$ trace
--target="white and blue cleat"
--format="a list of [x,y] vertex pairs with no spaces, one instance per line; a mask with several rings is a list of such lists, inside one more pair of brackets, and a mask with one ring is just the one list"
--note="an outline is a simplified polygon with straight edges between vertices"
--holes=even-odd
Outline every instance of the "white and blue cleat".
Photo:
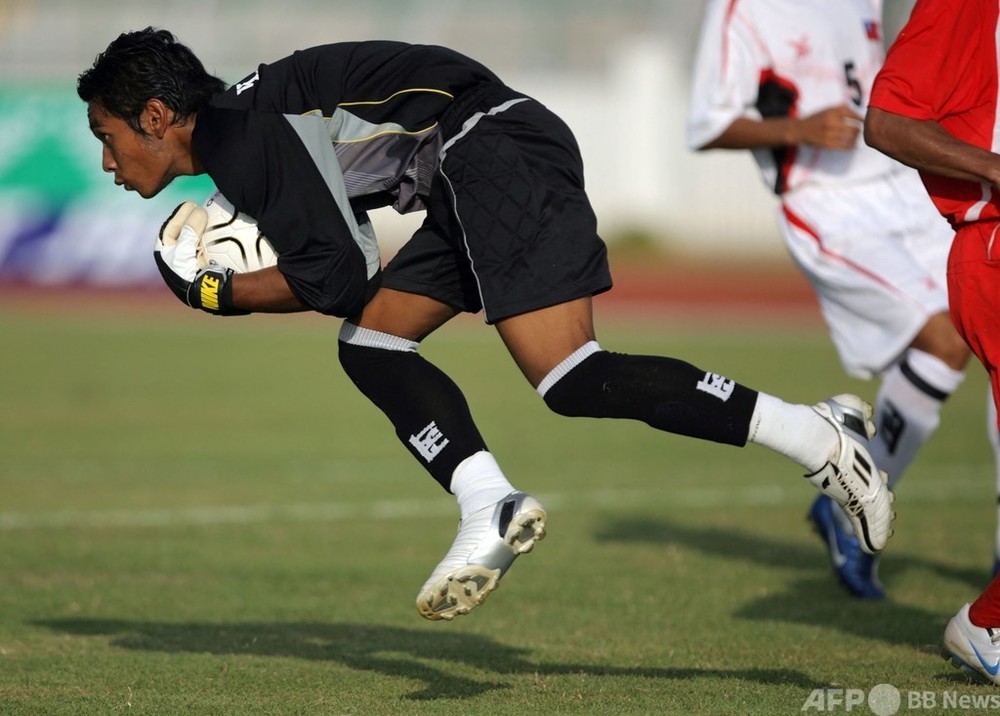
[[941,655],[957,669],[965,669],[975,676],[995,685],[1000,685],[1000,630],[975,626],[968,617],[970,604],[965,604],[949,622],[945,630]]

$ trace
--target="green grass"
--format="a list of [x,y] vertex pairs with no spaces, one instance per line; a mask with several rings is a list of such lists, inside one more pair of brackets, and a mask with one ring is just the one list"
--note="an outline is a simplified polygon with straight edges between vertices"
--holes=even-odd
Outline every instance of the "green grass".
[[[412,606],[416,590],[450,543],[457,518],[454,503],[408,456],[384,419],[344,378],[336,358],[337,321],[317,317],[217,319],[180,310],[98,315],[0,309],[0,672],[0,714],[236,714],[549,713],[797,714],[814,688],[868,689],[885,682],[907,691],[993,693],[950,669],[935,653],[946,620],[985,585],[991,563],[995,518],[992,458],[984,439],[985,381],[978,366],[946,407],[942,426],[898,489],[898,523],[881,571],[892,598],[881,605],[847,599],[828,573],[820,544],[807,530],[803,513],[814,493],[794,465],[754,445],[742,450],[666,435],[635,423],[561,418],[550,413],[517,372],[492,329],[464,320],[428,340],[422,351],[464,386],[484,434],[514,483],[536,494],[550,510],[550,536],[530,557],[519,561],[486,606],[452,623],[425,623]],[[608,320],[600,338],[608,349],[674,355],[792,401],[810,402],[850,388],[870,398],[876,386],[845,379],[822,326],[744,321],[701,327],[666,319],[639,325]]]

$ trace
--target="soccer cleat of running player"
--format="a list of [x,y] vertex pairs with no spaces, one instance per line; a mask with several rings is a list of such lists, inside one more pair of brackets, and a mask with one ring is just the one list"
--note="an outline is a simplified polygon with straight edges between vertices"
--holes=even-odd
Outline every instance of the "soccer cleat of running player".
[[451,548],[421,589],[417,598],[417,608],[421,615],[430,620],[450,620],[482,604],[517,557],[532,550],[536,542],[544,538],[547,516],[545,510],[537,500],[522,492],[512,492],[494,505],[485,507],[460,521],[458,534]]
[[945,630],[941,655],[956,668],[963,668],[993,684],[1000,685],[1000,629],[978,627],[972,623],[969,616],[970,604],[966,603],[949,622]]
[[860,548],[871,556],[881,551],[892,533],[891,523],[895,515],[891,507],[894,497],[887,487],[887,474],[879,471],[869,453],[868,442],[875,433],[871,406],[854,395],[839,395],[815,405],[813,409],[836,429],[840,440],[838,455],[816,472],[806,476],[812,484],[842,507],[852,526]]

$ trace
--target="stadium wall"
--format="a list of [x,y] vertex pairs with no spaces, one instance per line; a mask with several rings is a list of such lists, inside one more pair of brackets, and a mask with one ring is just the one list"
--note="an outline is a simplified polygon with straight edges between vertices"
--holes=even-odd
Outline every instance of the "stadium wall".
[[[727,259],[784,257],[774,224],[775,199],[765,190],[747,153],[691,153],[683,143],[691,58],[703,4],[686,0],[625,0],[612,4],[590,0],[509,0],[499,12],[496,3],[483,0],[371,0],[365,3],[306,0],[286,0],[278,14],[271,3],[243,0],[110,3],[60,0],[40,0],[0,5],[0,280],[53,284],[65,283],[132,284],[159,280],[149,254],[160,223],[182,199],[204,199],[214,188],[206,177],[180,179],[152,201],[122,192],[100,168],[100,147],[87,128],[84,105],[74,96],[75,77],[118,32],[150,25],[166,27],[197,51],[211,71],[234,83],[258,62],[277,58],[297,48],[324,42],[363,38],[386,38],[448,45],[483,60],[513,86],[539,99],[561,115],[576,133],[584,155],[588,188],[605,236],[611,243],[640,236],[665,252]],[[421,219],[383,210],[372,215],[387,255],[394,251]]]

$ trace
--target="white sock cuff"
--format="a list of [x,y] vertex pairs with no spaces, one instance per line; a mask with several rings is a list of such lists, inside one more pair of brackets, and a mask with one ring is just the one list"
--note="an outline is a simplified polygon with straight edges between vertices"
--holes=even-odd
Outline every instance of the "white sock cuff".
[[925,389],[918,381],[922,381],[933,390],[944,394],[944,398],[952,394],[961,384],[965,377],[964,371],[955,370],[934,355],[921,350],[911,348],[905,355],[903,361],[914,376],[907,375],[904,369],[904,375],[919,388]]
[[453,472],[450,486],[450,490],[454,493],[461,490],[465,485],[464,483],[480,479],[485,476],[492,477],[503,474],[494,456],[488,451],[483,450],[475,453],[460,462]]
[[397,336],[361,327],[344,320],[339,335],[339,341],[352,345],[406,352],[416,352],[420,343]]
[[504,475],[493,455],[487,451],[479,451],[462,461],[454,471],[449,488],[456,498],[463,519],[467,516],[484,508],[495,504],[515,490]]
[[771,449],[798,463],[811,473],[820,469],[837,454],[840,445],[837,431],[810,406],[788,403],[774,396],[764,393],[759,393],[751,420],[748,441]]
[[600,351],[601,349],[597,341],[589,341],[570,355],[559,364],[541,381],[536,390],[543,399],[545,395],[552,386],[568,373],[592,354]]
[[759,392],[751,418],[748,433],[748,442],[753,443],[757,442],[757,436],[765,415],[769,413],[774,414],[780,407],[783,401],[763,392]]

